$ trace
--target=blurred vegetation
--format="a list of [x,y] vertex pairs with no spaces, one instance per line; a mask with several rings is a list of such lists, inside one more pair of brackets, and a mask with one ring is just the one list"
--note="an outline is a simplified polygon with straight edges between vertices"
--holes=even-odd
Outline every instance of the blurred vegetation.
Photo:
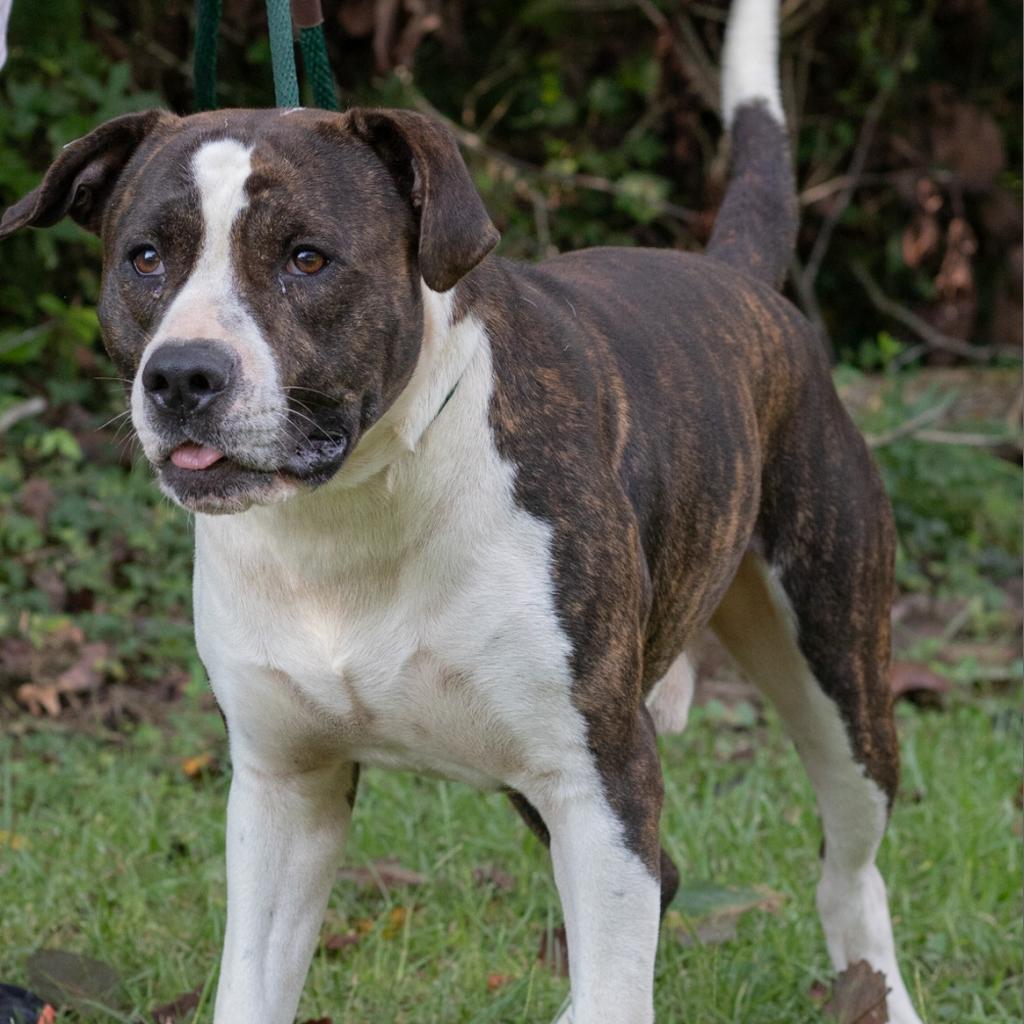
[[[945,400],[938,393],[905,385],[937,368],[1014,366],[1021,337],[1021,6],[1009,0],[874,0],[858,6],[820,0],[784,0],[783,87],[797,158],[803,218],[790,295],[818,325],[838,365],[839,382],[858,392],[866,379],[883,382],[855,408],[864,428],[882,435]],[[726,154],[715,109],[724,3],[645,0],[415,0],[327,0],[327,34],[344,103],[417,106],[448,119],[503,236],[502,254],[527,259],[597,243],[701,248],[724,185]],[[124,390],[102,352],[94,308],[99,280],[99,245],[72,224],[9,239],[0,248],[0,418],[33,397],[46,407],[0,435],[0,703],[53,653],[50,677],[63,680],[77,663],[58,652],[84,638],[92,645],[89,666],[67,682],[60,699],[75,701],[75,681],[189,676],[194,661],[188,624],[188,521],[159,497],[142,465],[132,469],[130,426],[122,420]],[[156,105],[189,112],[192,2],[50,0],[42,17],[36,4],[14,0],[9,62],[0,75],[0,206],[30,190],[58,147],[118,113]],[[900,583],[907,590],[971,600],[977,631],[1008,630],[1020,557],[1019,380],[1012,369],[1001,397],[969,420],[970,429],[1008,437],[1006,449],[930,442],[911,432],[876,448],[901,530]],[[224,106],[269,105],[274,97],[262,0],[226,0],[220,47],[220,101]]]

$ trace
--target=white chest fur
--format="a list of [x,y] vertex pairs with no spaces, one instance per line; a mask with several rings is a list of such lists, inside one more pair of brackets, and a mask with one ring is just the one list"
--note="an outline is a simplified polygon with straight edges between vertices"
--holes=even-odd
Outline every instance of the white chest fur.
[[[514,504],[514,469],[499,458],[487,423],[492,371],[487,340],[476,325],[467,325],[473,345],[452,400],[412,442],[401,428],[358,449],[350,472],[315,494],[230,517],[198,517],[195,604],[197,644],[229,723],[236,758],[240,745],[283,770],[300,768],[324,751],[341,752],[357,762],[436,773],[480,786],[512,785],[565,768],[568,752],[584,750],[582,720],[570,701],[569,645],[554,610],[549,527]],[[374,473],[374,449],[397,444],[406,449]],[[444,395],[429,398],[435,412]]]

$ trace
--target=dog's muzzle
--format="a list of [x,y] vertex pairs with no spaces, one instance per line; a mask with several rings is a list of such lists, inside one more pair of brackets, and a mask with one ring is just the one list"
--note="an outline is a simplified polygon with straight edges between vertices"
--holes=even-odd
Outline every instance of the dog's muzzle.
[[228,345],[214,339],[169,339],[153,350],[142,369],[140,379],[147,433],[153,440],[146,451],[158,472],[164,491],[185,507],[197,512],[230,512],[280,499],[299,485],[316,488],[334,475],[350,449],[350,433],[330,410],[323,410],[318,422],[307,413],[295,413],[283,399],[277,404],[256,398],[255,382],[247,381],[236,352]]

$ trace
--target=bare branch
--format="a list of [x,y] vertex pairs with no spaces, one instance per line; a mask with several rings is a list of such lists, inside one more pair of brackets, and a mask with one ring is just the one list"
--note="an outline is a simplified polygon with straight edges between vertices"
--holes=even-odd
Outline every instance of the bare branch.
[[10,407],[0,414],[0,435],[2,435],[17,423],[42,412],[47,408],[46,400],[38,396],[23,401]]
[[854,262],[851,266],[852,272],[864,288],[871,303],[878,311],[895,319],[917,335],[930,349],[942,351],[977,362],[988,362],[994,354],[991,346],[976,346],[945,334],[933,327],[922,318],[893,299],[887,296],[862,264]]
[[808,291],[813,290],[820,268],[828,249],[835,228],[851,202],[864,169],[876,131],[885,107],[890,97],[895,80],[895,75],[889,86],[879,91],[866,113],[843,186],[837,199],[824,220],[803,270],[803,288]]
[[[911,27],[904,47],[894,63],[892,74],[879,90],[866,112],[842,188],[823,222],[802,272],[802,278],[797,287],[799,294],[813,295],[819,270],[826,255],[835,229],[850,203],[860,183],[877,129],[887,104],[898,84],[908,55],[912,54],[920,30],[930,20],[934,3],[927,2],[925,9]],[[827,335],[823,321],[819,318],[816,324],[821,332]],[[813,306],[818,307],[815,299]]]
[[712,62],[689,16],[685,14],[680,15],[678,33],[669,19],[651,0],[635,0],[636,5],[652,24],[670,40],[678,60],[685,71],[691,85],[707,108],[717,113],[720,109],[720,88],[717,68]]
[[865,434],[865,438],[870,448],[877,448],[885,446],[903,438],[917,433],[929,425],[941,419],[948,411],[954,402],[957,396],[948,393],[939,403],[920,412],[896,427],[877,435]]
[[915,440],[936,444],[962,445],[972,447],[995,448],[1009,447],[1019,451],[1024,450],[1024,436],[1012,434],[993,434],[969,432],[934,430],[921,430],[914,435]]
[[[394,73],[402,80],[416,109],[444,123],[464,148],[502,166],[515,178],[523,177],[541,180],[611,195],[631,197],[629,191],[610,179],[588,174],[559,172],[549,168],[534,165],[493,148],[476,133],[465,129],[439,111],[416,87],[411,74],[406,69],[398,68]],[[677,219],[686,224],[696,224],[701,218],[697,212],[667,201],[653,199],[647,204],[655,214]]]

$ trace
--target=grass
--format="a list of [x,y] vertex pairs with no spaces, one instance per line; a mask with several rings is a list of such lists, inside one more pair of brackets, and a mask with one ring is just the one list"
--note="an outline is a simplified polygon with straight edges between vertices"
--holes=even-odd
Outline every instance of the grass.
[[[189,1020],[209,1021],[224,914],[223,815],[229,777],[223,770],[193,782],[180,770],[182,757],[224,747],[219,719],[192,707],[166,731],[144,726],[119,741],[62,733],[32,733],[0,740],[1,824],[6,845],[0,848],[0,982],[25,983],[27,958],[39,947],[59,947],[105,960],[122,974],[126,996],[123,1012],[79,1019],[149,1021],[152,1008],[200,985],[204,1002]],[[364,774],[347,861],[354,866],[390,856],[428,877],[424,884],[386,894],[339,881],[331,898],[325,932],[366,931],[364,939],[338,954],[317,953],[298,1017],[350,1022],[545,1022],[554,1018],[568,985],[537,960],[541,933],[560,918],[546,854],[499,795],[407,776],[370,772]],[[904,760],[903,791],[881,856],[907,983],[927,1023],[986,1024],[1021,1020],[1021,849],[1019,809],[1021,726],[1016,697],[960,697],[944,714],[899,708]],[[664,929],[656,968],[659,1021],[808,1023],[823,1016],[809,989],[830,972],[812,903],[819,835],[806,780],[775,722],[770,722],[751,759],[729,759],[753,734],[727,727],[710,708],[697,710],[687,734],[664,741],[667,799],[663,833],[685,879],[729,885],[766,885],[786,895],[778,913],[752,911],[741,918],[737,938],[717,945],[682,945],[675,931]],[[490,864],[515,881],[510,893],[477,882],[473,869]]]

